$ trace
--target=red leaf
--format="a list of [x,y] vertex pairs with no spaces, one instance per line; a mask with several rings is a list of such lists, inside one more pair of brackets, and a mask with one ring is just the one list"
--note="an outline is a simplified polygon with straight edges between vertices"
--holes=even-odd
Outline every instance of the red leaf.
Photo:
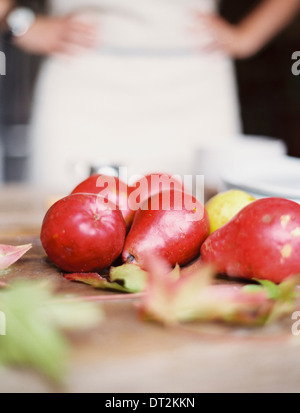
[[98,274],[99,273],[95,273],[89,272],[91,273],[72,273],[64,274],[64,276],[67,280],[81,282],[91,285],[96,288],[97,288],[102,285],[102,283],[108,281],[103,277]]
[[0,244],[0,270],[5,270],[22,257],[32,246],[32,244],[28,244],[19,246],[13,246]]
[[153,319],[168,324],[191,321],[219,321],[250,325],[261,325],[272,319],[278,318],[289,313],[295,304],[291,299],[295,286],[295,279],[278,286],[278,299],[272,299],[267,288],[261,285],[254,288],[246,288],[241,284],[220,284],[216,283],[214,272],[210,266],[202,265],[196,265],[178,278],[171,277],[171,268],[159,258],[149,257],[146,261],[146,268],[148,272],[148,287],[140,307],[142,317]]

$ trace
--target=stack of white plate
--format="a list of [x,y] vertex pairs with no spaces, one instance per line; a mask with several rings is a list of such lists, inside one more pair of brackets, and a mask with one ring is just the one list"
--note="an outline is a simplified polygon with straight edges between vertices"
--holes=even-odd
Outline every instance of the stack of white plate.
[[221,178],[224,172],[231,171],[233,167],[235,171],[246,166],[246,172],[250,172],[255,169],[257,164],[265,163],[270,159],[276,159],[287,154],[287,149],[285,143],[280,140],[269,137],[260,136],[236,135],[237,136],[225,137],[218,139],[208,139],[207,144],[196,149],[194,155],[194,174],[199,175],[204,175],[205,179],[205,184],[208,188],[219,189],[222,182]]
[[282,156],[269,159],[258,159],[255,163],[251,162],[235,167],[229,168],[222,173],[222,190],[236,189],[240,189],[250,193],[257,198],[268,197],[277,197],[286,198],[294,201],[300,203],[300,159],[287,156]]

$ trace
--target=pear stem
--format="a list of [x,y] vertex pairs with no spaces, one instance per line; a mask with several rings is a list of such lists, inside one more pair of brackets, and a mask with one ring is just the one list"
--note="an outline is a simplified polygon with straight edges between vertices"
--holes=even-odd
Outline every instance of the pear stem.
[[127,263],[134,263],[136,261],[134,256],[132,254],[128,254],[128,256],[126,260]]

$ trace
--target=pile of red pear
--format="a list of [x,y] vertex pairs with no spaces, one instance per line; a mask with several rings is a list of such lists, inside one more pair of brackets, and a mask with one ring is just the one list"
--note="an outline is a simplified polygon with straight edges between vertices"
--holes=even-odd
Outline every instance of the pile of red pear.
[[183,183],[166,174],[150,174],[128,186],[118,178],[101,175],[93,175],[81,183],[67,196],[61,199],[51,206],[44,218],[41,231],[41,242],[50,260],[57,266],[67,272],[99,272],[121,262],[136,264],[143,268],[150,256],[163,258],[172,266],[178,265],[184,266],[199,257],[203,262],[211,264],[218,273],[226,274],[232,277],[267,279],[278,283],[289,277],[300,273],[300,205],[290,200],[278,198],[266,198],[255,201],[245,207],[229,222],[210,235],[208,216],[204,205],[185,190]]
[[100,271],[110,266],[121,256],[125,263],[134,263],[143,267],[145,255],[155,255],[165,259],[172,265],[185,265],[199,255],[201,245],[209,233],[209,221],[204,206],[191,195],[183,190],[183,183],[165,174],[151,174],[142,178],[130,187],[118,178],[101,175],[93,175],[78,185],[71,194],[55,203],[48,211],[43,222],[41,234],[41,241],[46,252],[51,261],[66,272],[85,272]]

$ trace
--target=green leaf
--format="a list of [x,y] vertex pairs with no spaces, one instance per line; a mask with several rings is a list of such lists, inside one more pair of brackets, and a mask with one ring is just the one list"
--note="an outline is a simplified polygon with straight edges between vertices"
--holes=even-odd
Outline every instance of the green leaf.
[[6,336],[0,336],[0,365],[7,366],[18,366],[34,368],[55,382],[62,382],[64,377],[70,349],[70,345],[62,329],[69,328],[86,328],[101,320],[101,314],[98,307],[91,303],[65,302],[52,294],[52,287],[48,284],[31,281],[20,281],[10,285],[10,289],[0,290],[0,309],[6,317]]
[[141,292],[145,290],[147,285],[147,273],[138,266],[134,264],[125,264],[121,266],[111,268],[109,276],[111,282],[116,283],[123,286],[123,287],[127,292],[134,293]]
[[268,323],[270,323],[286,314],[291,314],[295,309],[295,305],[298,294],[297,293],[297,287],[300,283],[300,276],[298,275],[290,277],[281,283],[277,285],[277,296],[274,300],[274,305],[266,321]]
[[268,280],[261,280],[257,279],[255,280],[266,289],[268,296],[270,299],[274,299],[275,300],[279,298],[281,294],[280,289],[280,287],[276,284]]
[[176,265],[173,269],[169,274],[169,275],[172,279],[177,280],[181,277],[181,269],[179,265],[177,263]]
[[112,267],[109,274],[108,278],[106,278],[97,273],[79,273],[65,274],[65,278],[71,281],[76,281],[85,283],[99,289],[113,290],[128,293],[136,293],[144,291],[147,285],[147,273],[138,266],[134,264],[126,264],[116,267]]
[[261,285],[249,284],[243,287],[243,291],[249,293],[255,293],[263,291],[263,286]]

